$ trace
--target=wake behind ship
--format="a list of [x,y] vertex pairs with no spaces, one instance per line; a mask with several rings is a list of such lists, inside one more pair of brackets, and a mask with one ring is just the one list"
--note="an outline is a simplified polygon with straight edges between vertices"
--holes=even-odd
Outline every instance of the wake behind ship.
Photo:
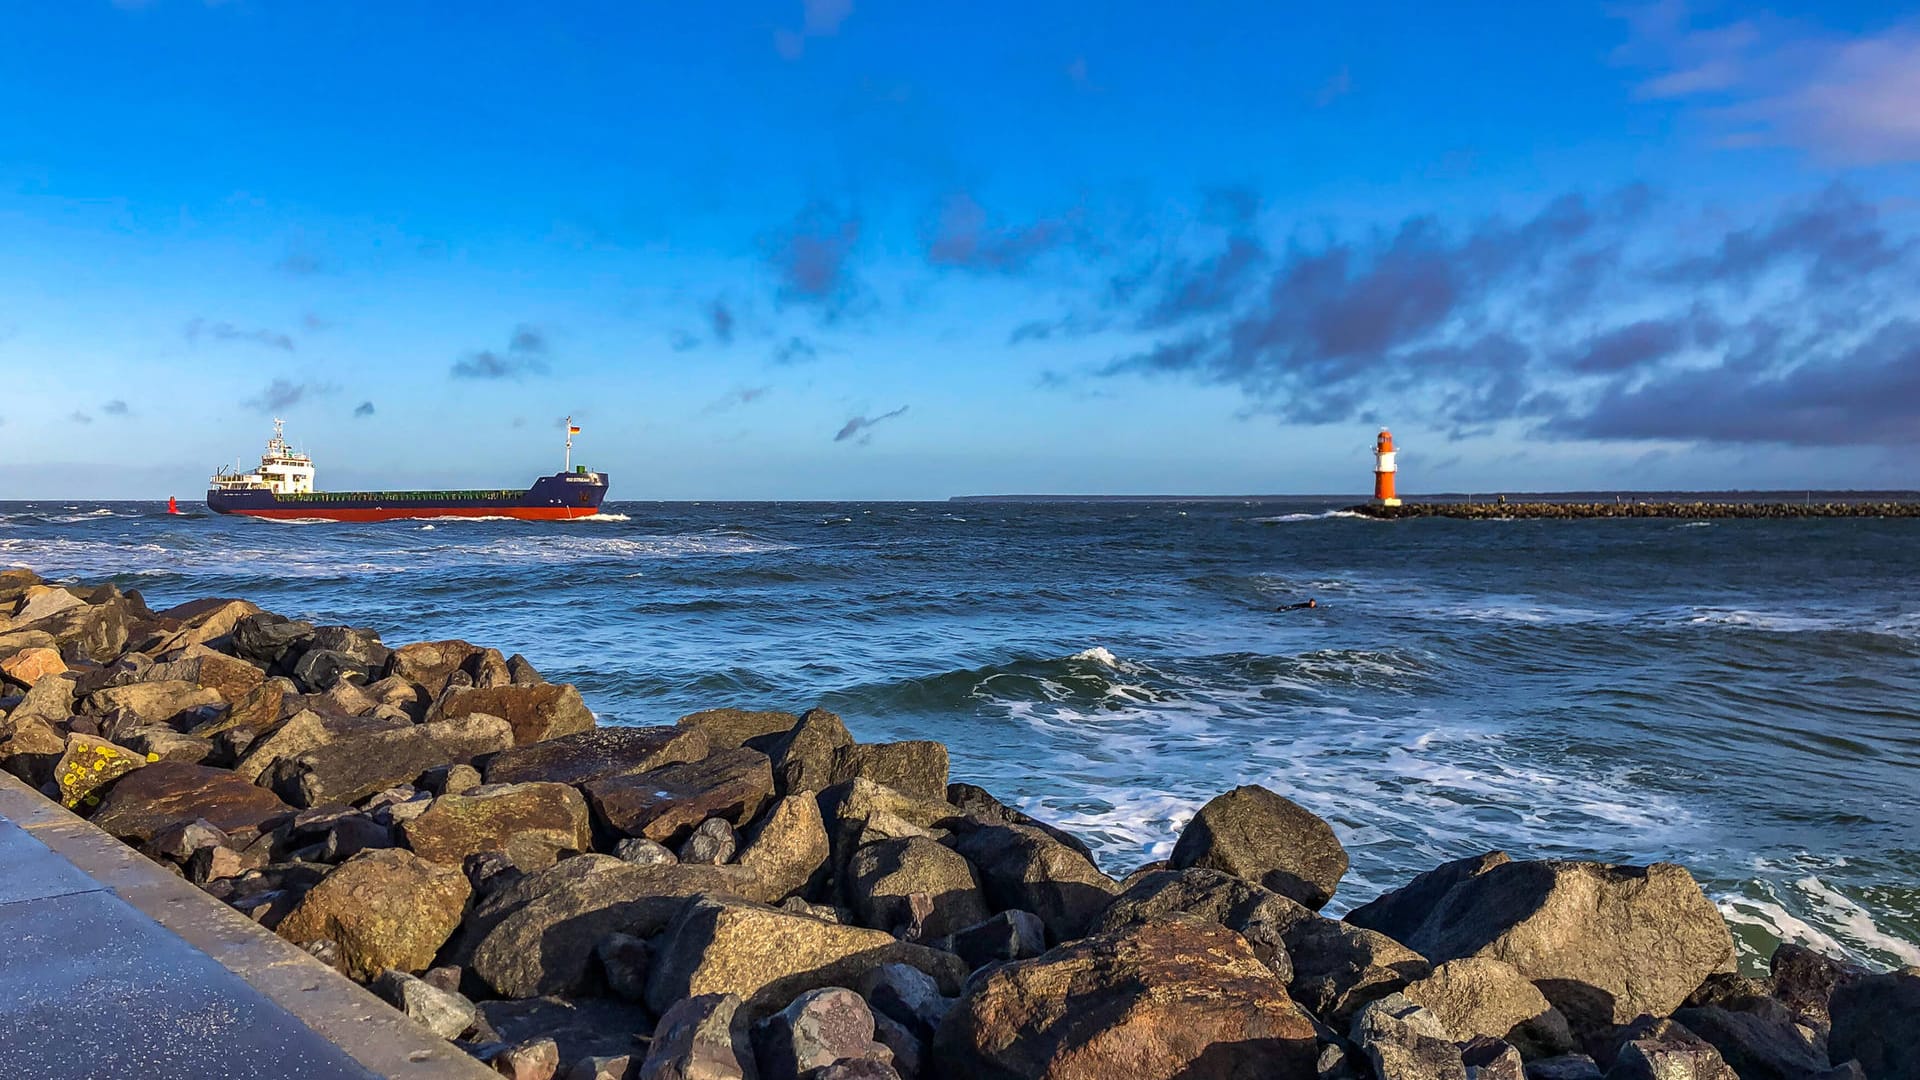
[[561,473],[539,477],[526,489],[416,491],[326,492],[314,490],[315,469],[310,455],[293,451],[283,437],[283,420],[274,419],[274,433],[257,468],[249,472],[219,470],[210,478],[206,501],[213,512],[275,519],[315,519],[359,522],[432,517],[499,517],[526,520],[568,520],[597,514],[608,488],[608,476],[571,463],[572,436],[580,431],[567,418],[566,467]]

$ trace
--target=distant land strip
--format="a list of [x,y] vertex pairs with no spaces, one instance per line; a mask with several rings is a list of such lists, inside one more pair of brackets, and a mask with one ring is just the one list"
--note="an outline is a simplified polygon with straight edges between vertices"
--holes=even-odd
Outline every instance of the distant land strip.
[[1576,519],[1609,518],[1722,519],[1857,518],[1920,518],[1920,501],[1778,502],[1682,502],[1652,501],[1616,502],[1410,502],[1395,506],[1364,504],[1349,507],[1350,511],[1380,520],[1431,517],[1466,519]]

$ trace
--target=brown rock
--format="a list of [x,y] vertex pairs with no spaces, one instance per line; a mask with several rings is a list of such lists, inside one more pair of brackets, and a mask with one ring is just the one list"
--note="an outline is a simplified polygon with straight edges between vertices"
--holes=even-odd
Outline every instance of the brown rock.
[[848,880],[843,884],[845,895],[864,926],[906,936],[910,940],[926,940],[947,935],[985,920],[991,913],[969,860],[929,838],[910,837],[867,844],[857,850],[850,861]]
[[829,858],[829,842],[815,798],[802,795],[778,798],[745,841],[734,862],[754,875],[755,883],[746,898],[774,904],[792,894],[803,892],[824,874]]
[[586,784],[585,792],[596,816],[609,828],[626,836],[642,836],[670,846],[678,845],[699,823],[716,816],[736,825],[749,823],[773,793],[773,778],[766,755],[743,749],[719,752],[697,762],[677,763],[634,775],[614,777]]
[[542,1036],[511,1046],[495,1055],[489,1062],[496,1072],[512,1080],[555,1080],[560,1064],[560,1052],[558,1044],[553,1038]]
[[700,731],[705,735],[712,750],[737,749],[745,745],[749,740],[783,734],[793,729],[801,719],[791,713],[776,711],[754,711],[731,708],[703,710],[684,716],[676,722],[680,728]]
[[954,838],[953,847],[977,868],[989,900],[996,909],[1031,911],[1043,921],[1051,941],[1061,942],[1080,937],[1109,904],[1117,891],[1115,883],[1076,851],[1058,842],[1042,830],[1016,825],[993,825],[974,828]]
[[515,745],[521,746],[591,730],[595,725],[593,715],[572,685],[548,685],[534,686],[506,685],[480,689],[450,691],[436,701],[428,715],[428,721],[446,721],[477,714],[505,718],[512,727]]
[[838,751],[853,745],[853,739],[838,716],[824,709],[815,708],[805,713],[795,727],[777,742],[769,753],[778,790],[782,795],[818,791],[832,785]]
[[116,739],[123,745],[151,761],[170,761],[198,764],[202,762],[213,752],[213,740],[183,735],[169,727],[145,727],[115,732]]
[[85,704],[87,711],[101,716],[123,708],[148,724],[169,725],[178,716],[202,707],[224,705],[226,701],[217,690],[180,680],[161,680],[136,682],[102,689],[88,695]]
[[754,1056],[746,1034],[738,996],[730,994],[708,994],[685,998],[673,1004],[661,1017],[637,1080],[739,1080],[756,1075]]
[[251,784],[228,770],[164,761],[146,766],[116,783],[90,818],[91,823],[126,843],[141,844],[175,822],[203,819],[234,838],[253,836],[292,810],[270,792]]
[[162,620],[180,620],[180,626],[147,651],[156,656],[219,639],[232,633],[241,619],[261,611],[256,605],[244,600],[215,598],[196,601],[159,613]]
[[876,744],[859,744],[842,747],[834,754],[830,785],[861,777],[915,797],[938,800],[945,798],[948,785],[948,755],[945,745],[934,741],[915,740]]
[[547,994],[577,995],[591,988],[595,948],[613,932],[645,937],[662,931],[692,895],[731,893],[746,876],[735,868],[668,864],[637,866],[606,855],[588,854],[565,860],[499,888],[477,902],[463,938],[471,972],[501,995],[518,998]]
[[1237,935],[1212,922],[1189,916],[1174,916],[1062,946],[1036,959],[1011,963],[975,979],[939,1028],[931,1056],[937,1076],[953,1078],[1084,1080],[1166,1080],[1208,1077],[1313,1077],[1318,1044],[1312,1019],[1288,998],[1283,986]]
[[68,608],[18,627],[39,630],[49,635],[65,654],[68,650],[96,663],[108,664],[126,648],[130,621],[129,605],[124,599],[115,597],[101,602]]
[[459,922],[471,888],[459,869],[433,864],[399,848],[363,852],[339,865],[314,886],[276,928],[281,937],[300,944],[326,938],[338,944],[340,965],[345,973],[364,982],[390,967],[414,974],[426,969]]
[[518,783],[538,780],[580,785],[612,777],[640,773],[675,763],[698,761],[708,756],[706,736],[700,731],[667,726],[598,728],[505,750],[486,761],[484,772],[487,783]]
[[1403,992],[1408,999],[1432,1012],[1454,1041],[1465,1042],[1479,1036],[1498,1038],[1514,1046],[1525,1058],[1552,1057],[1579,1049],[1564,1018],[1519,971],[1503,961],[1485,957],[1468,957],[1439,964],[1427,977],[1408,983]]
[[1920,1080],[1920,1033],[1914,1021],[1920,1014],[1920,967],[1909,967],[1899,971],[1857,978],[1838,985],[1830,998],[1831,1021],[1830,1058],[1835,1061],[1857,1060],[1872,1080]]
[[1183,871],[1160,870],[1139,874],[1105,910],[1089,932],[1108,933],[1180,912],[1214,921],[1243,936],[1260,960],[1284,982],[1291,982],[1294,973],[1284,936],[1295,924],[1315,917],[1307,909],[1258,885],[1216,870],[1194,868]]
[[1349,863],[1346,854],[1330,827],[1321,819],[1291,801],[1263,787],[1248,785],[1228,791],[1205,804],[1183,831],[1168,861],[1172,868],[1205,867],[1244,878],[1317,911],[1330,900]]
[[434,800],[427,812],[400,825],[400,836],[407,847],[426,860],[460,866],[467,856],[489,851],[504,852],[514,865],[526,871],[550,865],[565,853],[591,851],[591,835],[586,801],[574,787],[555,783],[485,785],[465,794],[446,795]]
[[99,738],[80,734],[68,735],[65,750],[54,766],[53,779],[58,788],[60,802],[69,809],[99,804],[100,797],[97,793],[125,775],[148,764],[146,756]]
[[806,990],[853,984],[864,971],[888,963],[906,963],[932,975],[946,994],[956,991],[968,973],[965,964],[952,954],[901,942],[882,932],[833,924],[806,916],[747,902],[701,897],[685,906],[666,932],[648,981],[647,1004],[659,1012],[681,999],[703,994],[735,994],[742,998],[755,1016],[778,1009]]
[[[1090,863],[1097,863],[1092,851],[1082,840],[1070,833],[1006,805],[982,788],[972,784],[949,783],[944,800],[965,814],[982,822],[1019,825],[1041,829],[1059,842],[1077,851]],[[1155,869],[1165,869],[1165,864],[1159,864]]]
[[437,699],[446,691],[448,680],[470,660],[484,650],[460,639],[406,644],[392,650],[386,669],[386,675],[396,676],[421,687],[430,699]]
[[1383,932],[1437,963],[1474,955],[1505,960],[1536,985],[1573,1025],[1575,1036],[1647,1015],[1670,1015],[1710,973],[1734,970],[1734,943],[1718,911],[1684,868],[1671,864],[1637,867],[1566,861],[1510,862],[1481,857],[1436,869],[1440,887],[1416,877],[1406,890],[1430,903],[1423,908],[1391,893],[1346,915],[1347,922]]
[[501,718],[475,713],[457,718],[340,738],[276,763],[271,777],[274,791],[294,806],[314,806],[332,802],[353,802],[393,785],[410,782],[424,772],[439,765],[471,761],[513,744],[513,729]]
[[276,728],[250,744],[234,767],[234,773],[251,782],[262,782],[280,762],[340,739],[381,731],[398,730],[412,726],[403,722],[380,718],[360,718],[329,716],[303,708]]
[[260,669],[244,661],[201,645],[194,645],[185,650],[178,659],[155,666],[146,673],[145,679],[179,681],[195,684],[218,691],[223,702],[239,702],[244,700],[262,685],[266,676]]
[[44,675],[63,673],[69,669],[56,650],[45,646],[24,648],[0,660],[0,675],[21,686],[30,688]]
[[[35,787],[45,784],[52,778],[55,766],[67,748],[65,738],[48,722],[33,715],[21,715],[24,710],[16,709],[14,714],[0,720],[0,768]],[[59,681],[57,677],[47,682]]]
[[1611,1063],[1605,1075],[1610,1080],[1739,1080],[1738,1076],[1713,1046],[1673,1020],[1643,1017],[1622,1031],[1621,1045],[1608,1056]]
[[190,727],[187,734],[210,738],[228,730],[245,729],[257,736],[266,732],[279,722],[287,693],[292,692],[292,684],[285,679],[275,678],[263,682],[241,698],[235,700],[227,712]]

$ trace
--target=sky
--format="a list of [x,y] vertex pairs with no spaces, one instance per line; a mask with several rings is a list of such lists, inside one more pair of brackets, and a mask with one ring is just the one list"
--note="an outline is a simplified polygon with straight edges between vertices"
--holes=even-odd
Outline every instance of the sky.
[[0,498],[197,498],[215,465],[254,462],[276,416],[316,462],[320,488],[517,485],[561,466],[564,416],[582,428],[573,459],[611,473],[611,499],[929,499],[977,493],[1357,493],[1369,490],[1373,432],[1395,431],[1403,491],[1920,488],[1920,15],[1884,4],[1351,4],[812,0],[462,5],[254,0],[18,0],[0,7]]

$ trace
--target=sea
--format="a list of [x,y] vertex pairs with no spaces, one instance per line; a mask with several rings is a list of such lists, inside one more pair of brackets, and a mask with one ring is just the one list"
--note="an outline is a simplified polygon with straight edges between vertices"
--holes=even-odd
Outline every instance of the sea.
[[1236,784],[1264,784],[1329,820],[1353,862],[1329,910],[1336,914],[1447,860],[1480,853],[1685,864],[1726,914],[1750,969],[1786,939],[1882,966],[1920,964],[1920,520],[1373,521],[1341,509],[1350,500],[1303,498],[1229,501],[858,503],[610,503],[598,517],[562,524],[483,520],[297,524],[164,511],[160,503],[0,503],[0,564],[23,564],[50,578],[137,588],[156,609],[205,596],[243,597],[292,617],[376,628],[388,644],[456,637],[526,655],[550,679],[575,683],[604,724],[657,725],[706,707],[830,708],[863,740],[936,739],[950,747],[953,774],[1081,835],[1115,876],[1165,855],[1196,808]]

